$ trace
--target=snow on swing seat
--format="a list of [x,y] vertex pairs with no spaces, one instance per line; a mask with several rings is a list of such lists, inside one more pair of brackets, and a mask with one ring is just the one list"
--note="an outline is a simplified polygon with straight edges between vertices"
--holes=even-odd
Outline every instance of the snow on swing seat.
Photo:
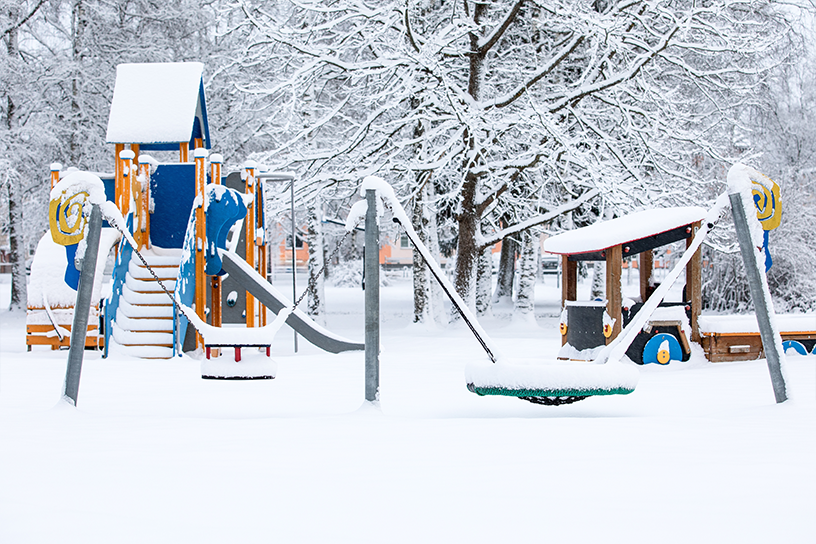
[[466,383],[469,390],[481,396],[490,395],[521,397],[581,397],[607,395],[628,394],[634,391],[638,381],[639,374],[637,369],[624,363],[610,361],[604,364],[589,362],[540,361],[528,364],[520,362],[499,360],[496,364],[489,361],[468,363],[465,370]]

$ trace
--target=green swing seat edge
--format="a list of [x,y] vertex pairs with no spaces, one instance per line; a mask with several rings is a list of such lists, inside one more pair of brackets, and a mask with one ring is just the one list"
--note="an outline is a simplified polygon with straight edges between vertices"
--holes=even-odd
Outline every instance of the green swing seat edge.
[[480,396],[486,396],[490,395],[499,396],[524,397],[558,397],[581,396],[624,395],[634,392],[634,388],[619,387],[610,389],[602,389],[598,388],[588,389],[513,389],[495,386],[476,386],[472,384],[468,384],[468,389]]

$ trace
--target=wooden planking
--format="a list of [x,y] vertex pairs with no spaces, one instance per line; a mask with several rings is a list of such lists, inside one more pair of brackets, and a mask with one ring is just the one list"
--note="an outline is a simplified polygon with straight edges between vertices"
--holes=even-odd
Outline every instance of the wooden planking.
[[[70,347],[70,335],[64,336],[62,342],[56,334],[48,335],[50,333],[54,332],[54,328],[49,324],[28,324],[26,327],[26,344],[30,352],[31,346],[38,345],[48,345],[53,350]],[[104,337],[99,332],[97,325],[88,325],[85,343],[86,348],[100,348],[104,347]],[[61,325],[59,326],[70,333],[72,325]]]
[[[703,333],[701,342],[707,358],[712,362],[723,362],[755,360],[764,357],[764,353],[761,338],[758,332],[751,333]],[[784,332],[780,333],[782,340],[811,340],[816,339],[816,330],[806,332]]]

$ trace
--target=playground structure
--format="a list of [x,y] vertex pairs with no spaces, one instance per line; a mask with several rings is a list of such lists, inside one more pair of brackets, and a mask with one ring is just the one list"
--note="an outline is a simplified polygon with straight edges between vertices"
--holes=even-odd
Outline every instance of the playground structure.
[[[207,355],[219,355],[217,348],[234,347],[237,361],[242,347],[268,347],[276,330],[267,325],[267,306],[276,311],[293,304],[265,280],[269,251],[264,224],[264,184],[258,181],[257,165],[248,160],[239,176],[242,191],[223,186],[222,158],[207,151],[211,146],[200,63],[120,64],[119,65],[107,133],[107,142],[115,145],[115,174],[101,177],[107,200],[114,203],[127,224],[126,229],[104,226],[86,346],[109,350],[114,343],[130,355],[147,358],[168,358],[185,350],[206,350]],[[52,201],[52,228],[43,238],[31,269],[52,271],[50,276],[38,279],[29,293],[27,345],[48,344],[54,349],[70,345],[67,333],[79,276],[73,264],[71,244],[60,248],[54,218],[82,216],[81,196],[74,207],[62,197]],[[364,347],[327,332],[302,313],[294,311],[285,322],[321,348],[335,352]],[[100,305],[101,273],[110,254],[115,256],[109,297]],[[178,162],[159,163],[147,151],[177,151]],[[222,262],[234,268],[229,291],[224,288]],[[218,332],[225,325],[223,307],[232,311],[229,334]],[[52,186],[69,172],[53,165]],[[233,376],[216,373],[209,377],[275,377],[266,368],[261,375]],[[237,308],[233,291],[241,290],[243,304]],[[198,332],[187,326],[194,314],[197,318]]]
[[[653,250],[685,239],[687,250],[707,213],[701,207],[677,207],[642,211],[553,236],[544,241],[544,250],[561,256],[563,276],[562,289],[562,306],[565,310],[561,325],[562,341],[561,359],[592,360],[603,346],[614,341],[656,289],[653,279]],[[644,329],[633,341],[625,353],[635,362],[667,364],[670,360],[687,360],[690,355],[689,342],[700,342],[698,319],[702,302],[701,281],[701,252],[699,247],[691,256],[685,270],[685,300],[675,303],[661,302]],[[605,261],[607,301],[603,302],[577,302],[577,266],[579,261]],[[623,258],[638,256],[640,279],[640,300],[623,302],[621,291],[621,271]],[[593,313],[592,308],[605,308],[603,317],[597,310]]]

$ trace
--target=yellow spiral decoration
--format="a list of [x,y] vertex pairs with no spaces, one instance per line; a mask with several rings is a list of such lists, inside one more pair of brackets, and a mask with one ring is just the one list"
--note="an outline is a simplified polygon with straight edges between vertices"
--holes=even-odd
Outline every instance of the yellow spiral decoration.
[[83,212],[88,193],[84,192],[77,192],[70,195],[63,194],[51,200],[49,206],[49,217],[50,229],[53,241],[60,245],[66,246],[78,243],[84,236],[85,226],[88,219]]
[[762,185],[755,183],[752,186],[752,195],[757,211],[757,216],[764,230],[768,231],[776,228],[781,224],[782,209],[779,185],[771,180],[773,185],[770,191]]

